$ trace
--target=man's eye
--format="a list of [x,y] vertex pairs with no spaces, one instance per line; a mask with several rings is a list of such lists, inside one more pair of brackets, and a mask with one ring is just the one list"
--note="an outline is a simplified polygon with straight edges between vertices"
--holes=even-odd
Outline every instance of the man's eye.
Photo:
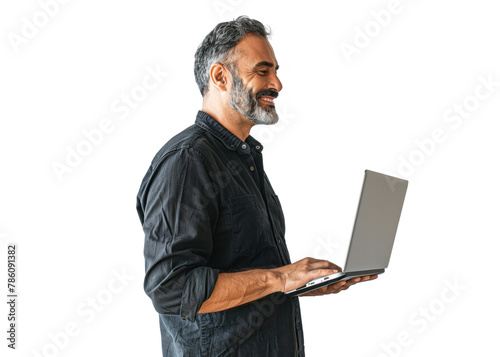
[[258,71],[259,75],[263,76],[267,75],[268,72],[266,71],[259,71],[259,73]]

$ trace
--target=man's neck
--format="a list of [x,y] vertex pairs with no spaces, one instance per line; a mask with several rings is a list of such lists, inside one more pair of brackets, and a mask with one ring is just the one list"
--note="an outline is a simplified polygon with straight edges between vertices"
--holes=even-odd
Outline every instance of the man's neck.
[[246,118],[241,114],[231,107],[227,108],[223,108],[219,106],[213,106],[208,103],[204,102],[201,110],[208,114],[212,117],[229,131],[243,141],[249,136],[251,128],[255,124]]

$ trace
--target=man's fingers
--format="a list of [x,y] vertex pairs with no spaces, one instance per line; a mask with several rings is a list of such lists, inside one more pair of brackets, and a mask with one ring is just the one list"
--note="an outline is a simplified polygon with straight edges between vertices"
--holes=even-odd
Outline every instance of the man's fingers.
[[330,293],[334,293],[335,294],[343,290],[344,290],[344,288],[347,284],[347,282],[345,281],[341,281],[337,283],[331,285],[329,291],[330,289]]
[[367,276],[363,277],[358,277],[350,279],[346,281],[342,281],[331,285],[329,290],[328,293],[333,293],[335,294],[341,291],[347,290],[349,287],[363,281],[371,280],[371,276]]
[[340,267],[333,263],[325,260],[319,260],[312,258],[306,258],[305,261],[309,270],[328,269],[337,270],[339,273],[342,269]]
[[342,291],[346,290],[351,286],[361,282],[377,279],[379,275],[368,276],[358,277],[347,280],[341,281],[331,285],[323,287],[305,294],[300,296],[312,296],[319,295],[336,294]]

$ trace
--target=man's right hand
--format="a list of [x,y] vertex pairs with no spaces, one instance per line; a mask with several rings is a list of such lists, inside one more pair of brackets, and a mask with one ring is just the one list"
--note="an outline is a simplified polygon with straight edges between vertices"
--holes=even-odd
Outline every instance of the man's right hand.
[[305,285],[311,280],[336,273],[341,272],[341,268],[333,263],[325,260],[320,260],[308,257],[301,260],[295,263],[271,270],[278,274],[281,287],[280,292],[287,292],[301,287]]

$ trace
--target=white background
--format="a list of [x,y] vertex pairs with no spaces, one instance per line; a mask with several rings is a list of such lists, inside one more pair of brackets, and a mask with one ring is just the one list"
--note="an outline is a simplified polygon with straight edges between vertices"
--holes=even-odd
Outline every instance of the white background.
[[[386,172],[409,179],[410,183],[389,270],[377,280],[336,295],[301,299],[307,356],[491,356],[500,353],[497,340],[500,313],[495,269],[498,256],[499,170],[497,166],[500,101],[500,62],[498,9],[492,1],[399,1],[304,1],[251,1],[247,0],[195,1],[68,1],[43,17],[41,2],[25,0],[1,4],[0,131],[1,178],[0,193],[0,289],[6,300],[6,245],[10,242],[18,243],[18,348],[14,356],[157,356],[161,354],[158,317],[143,289],[143,234],[135,208],[135,195],[155,153],[174,134],[192,124],[202,101],[193,77],[193,54],[204,37],[217,23],[245,14],[269,25],[284,87],[276,103],[282,119],[276,127],[256,128],[251,134],[263,142],[265,167],[286,213],[288,246],[294,261],[307,256],[329,258],[342,265],[351,231],[364,169]],[[66,165],[67,152],[85,141],[84,130],[94,130],[107,117],[113,129],[59,180],[53,168],[54,162]],[[169,74],[125,115],[112,110],[115,101],[139,88],[149,67]],[[445,121],[465,100],[467,107],[460,120]],[[474,97],[481,80],[497,82],[496,87],[478,89],[482,100]],[[7,330],[7,304],[2,304],[0,330]],[[428,143],[435,130],[441,130],[441,143]],[[357,46],[356,52],[346,56],[341,46]],[[0,351],[11,353],[3,332]],[[39,25],[30,33],[25,20]],[[68,325],[74,336],[61,335]],[[115,274],[125,274],[125,281],[115,280]]]

